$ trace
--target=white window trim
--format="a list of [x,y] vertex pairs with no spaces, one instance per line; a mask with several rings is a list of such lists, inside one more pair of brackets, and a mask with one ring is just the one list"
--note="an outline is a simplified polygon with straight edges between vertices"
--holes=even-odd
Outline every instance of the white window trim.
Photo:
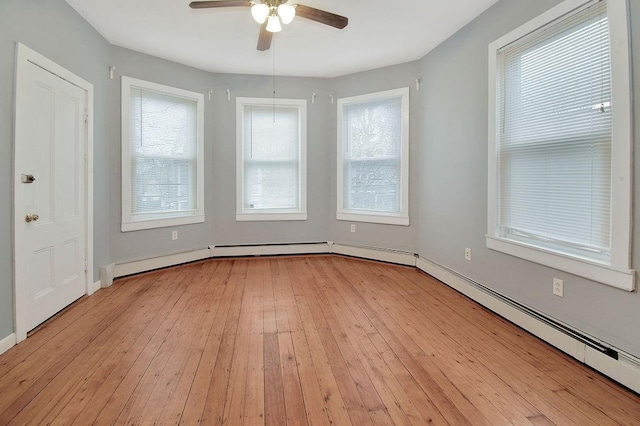
[[[363,222],[406,226],[410,225],[409,216],[409,108],[409,96],[410,92],[408,87],[338,99],[337,104],[337,207],[336,220]],[[343,115],[345,106],[379,100],[401,97],[402,120],[401,127],[401,198],[400,202],[401,210],[397,213],[388,213],[370,210],[350,209],[344,207],[343,144]]]
[[[122,216],[121,231],[124,232],[174,226],[198,223],[202,223],[205,219],[204,206],[204,98],[202,94],[129,77],[122,76],[121,98],[122,106],[121,110],[122,116],[121,121],[122,135],[121,152],[122,162]],[[142,215],[132,215],[131,210],[132,202],[131,179],[130,122],[130,99],[131,87],[145,89],[163,93],[172,96],[191,100],[197,102],[197,144],[196,209],[192,211]]]
[[[283,99],[236,97],[236,104],[236,221],[303,221],[307,219],[307,99]],[[244,109],[246,105],[259,106],[283,106],[299,108],[299,139],[300,143],[299,154],[299,165],[300,209],[259,209],[245,210],[243,205],[244,195],[244,159],[243,155],[244,121]]]
[[587,4],[593,0],[567,0],[499,39],[489,45],[489,90],[488,179],[488,231],[486,242],[488,248],[528,260],[621,289],[631,291],[635,290],[635,272],[630,269],[632,170],[632,121],[628,20],[627,0],[608,0],[608,9],[612,63],[612,96],[616,104],[613,120],[612,166],[612,245],[610,265],[537,247],[500,237],[498,231],[498,197],[497,184],[499,175],[497,158],[498,148],[496,78],[498,67],[498,52],[504,46],[535,31],[551,22]]

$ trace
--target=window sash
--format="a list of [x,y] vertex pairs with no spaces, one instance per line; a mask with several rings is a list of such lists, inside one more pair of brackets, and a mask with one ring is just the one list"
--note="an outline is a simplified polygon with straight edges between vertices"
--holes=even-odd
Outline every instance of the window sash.
[[246,221],[257,220],[306,220],[306,101],[289,99],[237,98],[237,207],[236,220]]
[[546,27],[544,31],[523,38],[500,50],[498,57],[499,70],[498,103],[499,222],[497,231],[500,236],[600,261],[611,261],[611,165],[612,115],[610,58],[606,4],[602,2],[591,6]]
[[[408,225],[408,88],[404,88],[338,100],[339,147],[338,200],[337,219]],[[394,216],[403,220],[393,220]],[[386,165],[382,168],[376,165]]]

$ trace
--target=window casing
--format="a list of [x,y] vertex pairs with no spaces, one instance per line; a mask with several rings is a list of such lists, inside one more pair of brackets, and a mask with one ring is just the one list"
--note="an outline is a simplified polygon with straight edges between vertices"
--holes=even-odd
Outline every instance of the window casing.
[[337,107],[338,114],[337,183],[337,220],[343,220],[409,226],[408,203],[409,165],[409,88],[402,88],[354,97],[339,99]]
[[489,182],[487,247],[626,290],[634,289],[634,274],[629,268],[631,185],[631,130],[629,65],[626,2],[622,0],[593,1],[569,0],[489,45]]
[[204,222],[203,121],[203,95],[198,93],[122,76],[122,232]]
[[247,221],[307,220],[306,202],[306,100],[292,99],[246,98],[241,97],[236,99],[237,113],[237,202],[236,221]]

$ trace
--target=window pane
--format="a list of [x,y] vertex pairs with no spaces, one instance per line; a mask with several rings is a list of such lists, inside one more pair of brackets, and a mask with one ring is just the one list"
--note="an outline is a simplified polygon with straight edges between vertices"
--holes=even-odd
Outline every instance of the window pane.
[[348,143],[343,144],[344,172],[344,204],[347,209],[371,210],[385,212],[399,212],[401,207],[401,161],[402,139],[402,110],[401,97],[358,104],[349,105],[344,108],[344,138]]
[[148,90],[132,88],[130,105],[131,117],[130,137],[132,189],[132,213],[141,214],[196,210],[197,144],[197,102]]
[[133,199],[132,211],[138,213],[169,212],[195,210],[195,199],[192,195],[195,191],[195,161],[181,159],[161,158],[137,158],[132,160],[132,175]]
[[243,144],[244,166],[244,209],[298,209],[300,205],[299,171],[300,139],[299,109],[295,107],[279,106],[266,106],[244,105],[244,139]]
[[245,191],[246,203],[245,207],[249,209],[294,209],[298,207],[297,203],[299,190],[298,167],[297,163],[273,163],[247,162],[245,168]]

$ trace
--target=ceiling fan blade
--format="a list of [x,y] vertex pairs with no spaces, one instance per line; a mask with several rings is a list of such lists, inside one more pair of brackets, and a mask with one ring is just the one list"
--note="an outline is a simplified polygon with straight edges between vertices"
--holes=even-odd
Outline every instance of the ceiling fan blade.
[[348,18],[335,14],[311,7],[299,4],[296,4],[296,16],[298,16],[331,26],[340,29],[345,28],[348,24]]
[[265,51],[270,49],[272,40],[273,33],[266,30],[267,23],[265,22],[261,27],[258,40],[257,50],[261,51]]
[[250,6],[250,1],[242,0],[220,0],[216,1],[193,1],[188,5],[193,9],[215,8],[220,7],[231,7]]

